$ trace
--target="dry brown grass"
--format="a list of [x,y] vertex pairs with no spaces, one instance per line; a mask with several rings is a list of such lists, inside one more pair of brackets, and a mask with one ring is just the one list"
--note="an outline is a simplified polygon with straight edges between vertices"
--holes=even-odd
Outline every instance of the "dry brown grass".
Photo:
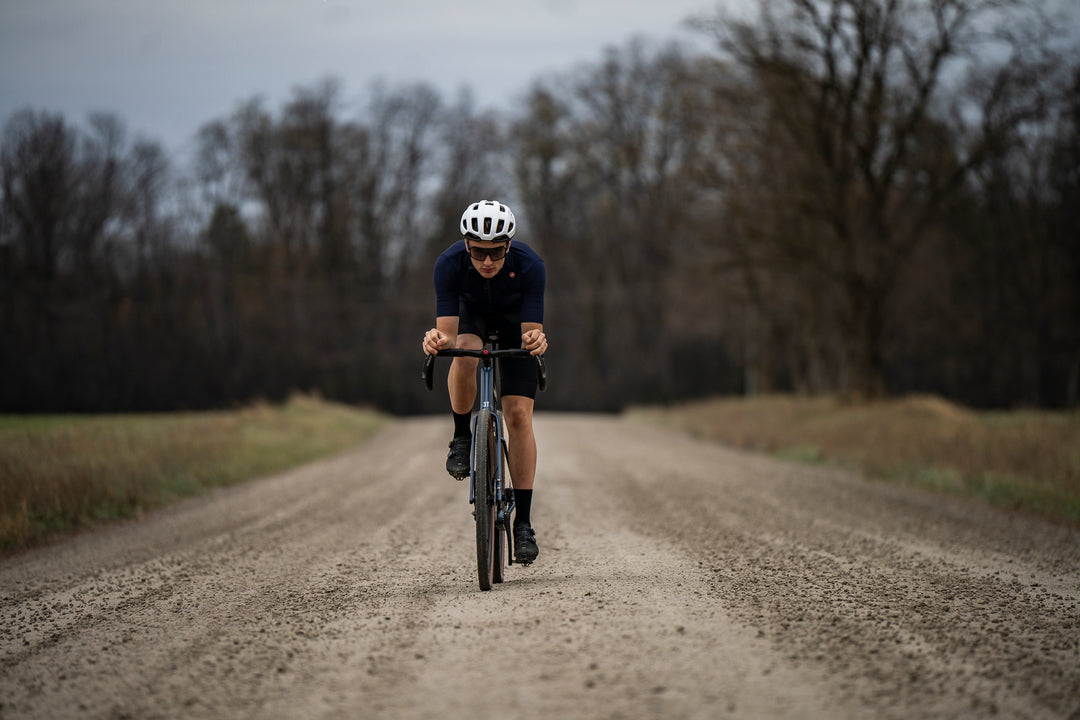
[[846,402],[833,397],[809,398],[770,396],[750,399],[713,399],[673,408],[641,410],[639,414],[678,427],[699,436],[738,447],[767,452],[802,461],[834,463],[854,468],[876,478],[928,487],[938,491],[980,497],[994,504],[1035,512],[1062,522],[1080,523],[1080,414],[1030,411],[1004,412],[973,412],[936,397],[916,396],[872,403]]
[[381,422],[375,414],[309,398],[297,397],[280,408],[261,404],[238,411],[154,415],[43,417],[0,417],[0,550],[10,550],[33,545],[58,532],[68,531],[106,520],[128,517],[213,486],[227,484],[284,469],[363,441]]

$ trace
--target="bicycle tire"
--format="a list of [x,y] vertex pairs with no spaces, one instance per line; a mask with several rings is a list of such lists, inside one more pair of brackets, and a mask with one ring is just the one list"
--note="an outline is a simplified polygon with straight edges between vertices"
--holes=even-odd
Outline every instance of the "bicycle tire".
[[486,591],[491,589],[495,556],[495,507],[493,495],[493,462],[494,454],[491,440],[493,436],[492,427],[493,417],[489,409],[481,409],[478,415],[474,437],[474,465],[472,478],[474,499],[474,512],[476,523],[476,538],[478,579],[480,590]]

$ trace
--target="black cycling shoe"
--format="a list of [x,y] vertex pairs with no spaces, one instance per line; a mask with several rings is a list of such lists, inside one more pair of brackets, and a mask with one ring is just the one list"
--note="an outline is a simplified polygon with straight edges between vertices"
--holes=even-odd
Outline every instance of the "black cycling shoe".
[[539,553],[538,547],[535,541],[535,533],[530,525],[522,523],[515,523],[513,528],[515,561],[524,566],[531,564],[537,557]]
[[453,477],[460,481],[470,476],[470,468],[471,438],[468,436],[457,436],[449,443],[449,449],[446,465],[447,472]]

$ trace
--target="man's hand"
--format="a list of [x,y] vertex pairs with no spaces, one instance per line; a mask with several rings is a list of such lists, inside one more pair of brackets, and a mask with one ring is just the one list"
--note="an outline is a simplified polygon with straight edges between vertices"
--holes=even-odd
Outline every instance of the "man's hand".
[[530,354],[534,356],[538,355],[542,355],[546,352],[548,345],[545,333],[541,330],[537,329],[526,331],[522,336],[522,347],[530,351]]
[[425,335],[422,344],[424,352],[429,355],[437,355],[439,350],[448,348],[450,344],[450,337],[446,334],[432,327]]

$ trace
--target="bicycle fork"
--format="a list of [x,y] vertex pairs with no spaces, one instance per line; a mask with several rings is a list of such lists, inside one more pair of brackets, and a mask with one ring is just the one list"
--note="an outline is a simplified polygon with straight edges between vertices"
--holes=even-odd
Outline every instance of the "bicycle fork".
[[[503,472],[506,465],[505,459],[509,457],[507,442],[501,431],[502,420],[501,415],[496,413],[492,415],[496,419],[495,452],[494,466],[495,470],[494,497],[497,509],[496,524],[510,528],[509,520],[516,504],[512,486],[507,482]],[[474,482],[469,482],[469,503],[475,505],[475,487]],[[470,462],[470,467],[475,468],[475,446],[471,449]],[[473,433],[479,431],[476,425],[478,417],[473,419]]]

